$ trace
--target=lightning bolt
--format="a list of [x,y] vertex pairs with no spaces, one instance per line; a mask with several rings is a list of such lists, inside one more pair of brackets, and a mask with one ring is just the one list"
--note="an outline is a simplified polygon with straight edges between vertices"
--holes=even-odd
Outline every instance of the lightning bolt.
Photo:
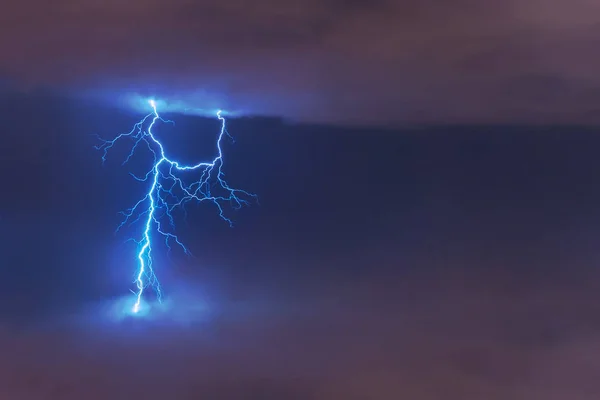
[[[163,237],[169,252],[173,243],[180,247],[186,254],[191,254],[175,233],[175,221],[172,213],[177,208],[185,209],[186,202],[209,202],[216,206],[221,218],[232,226],[232,221],[225,216],[224,205],[229,204],[236,209],[248,204],[248,199],[256,199],[256,195],[232,187],[227,183],[223,170],[223,158],[222,143],[225,136],[231,137],[227,131],[225,118],[217,111],[217,117],[222,124],[216,143],[217,154],[211,162],[202,162],[192,165],[185,165],[168,156],[164,146],[152,131],[158,123],[173,124],[173,121],[163,119],[159,114],[155,100],[148,100],[152,111],[134,125],[131,131],[121,134],[110,140],[101,139],[102,143],[95,148],[103,152],[102,161],[105,162],[109,152],[121,139],[131,139],[134,143],[123,164],[127,164],[140,146],[146,146],[154,156],[154,162],[151,169],[142,178],[130,173],[136,180],[149,183],[149,190],[134,206],[123,212],[124,218],[118,227],[117,232],[126,225],[131,225],[145,218],[143,232],[140,239],[133,239],[139,246],[136,277],[134,282],[137,290],[132,291],[137,298],[132,308],[132,313],[139,313],[145,289],[151,286],[155,290],[159,303],[162,296],[161,287],[154,270],[152,252],[153,235],[159,235]],[[188,183],[188,177],[194,173],[197,178]],[[215,194],[213,189],[217,189],[222,194]]]

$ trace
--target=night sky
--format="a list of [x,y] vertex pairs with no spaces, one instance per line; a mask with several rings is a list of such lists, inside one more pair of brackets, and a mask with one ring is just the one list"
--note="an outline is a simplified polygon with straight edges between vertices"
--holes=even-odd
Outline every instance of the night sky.
[[[600,396],[600,279],[598,245],[600,234],[600,163],[598,49],[600,5],[587,0],[478,2],[470,0],[388,1],[329,0],[232,2],[27,0],[4,6],[0,15],[0,114],[2,186],[0,207],[0,399],[349,400],[597,400]],[[128,129],[146,113],[130,101],[148,96],[178,104],[167,116],[177,123],[163,138],[172,153],[190,162],[212,157],[218,120],[181,112],[186,108],[230,110],[225,171],[230,184],[258,194],[260,203],[227,212],[236,225],[231,229],[209,203],[190,208],[187,220],[178,220],[178,233],[194,255],[156,253],[156,272],[163,285],[166,311],[144,318],[123,318],[119,311],[133,288],[136,247],[125,240],[140,231],[134,228],[115,234],[121,211],[134,204],[147,187],[127,174],[145,169],[143,156],[121,167],[127,148],[117,149],[102,166],[96,134],[108,139]]]

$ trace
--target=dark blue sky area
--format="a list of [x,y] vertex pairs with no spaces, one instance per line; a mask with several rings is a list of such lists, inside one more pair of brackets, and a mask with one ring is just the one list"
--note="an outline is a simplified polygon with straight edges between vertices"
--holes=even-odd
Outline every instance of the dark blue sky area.
[[[597,156],[600,139],[595,129],[580,127],[442,127],[400,130],[352,129],[286,124],[274,119],[231,120],[228,127],[236,142],[225,145],[226,173],[231,184],[259,194],[260,204],[229,213],[237,226],[229,228],[210,205],[191,207],[188,222],[180,221],[180,235],[195,255],[191,260],[176,252],[170,261],[158,252],[156,270],[167,296],[180,299],[184,290],[210,304],[202,323],[181,310],[188,326],[135,327],[104,322],[97,306],[128,294],[135,269],[134,248],[123,243],[128,233],[112,234],[120,221],[119,211],[131,206],[146,189],[119,166],[126,149],[116,150],[102,166],[94,135],[110,137],[128,129],[140,115],[47,94],[9,94],[1,96],[3,194],[0,198],[1,267],[0,272],[0,337],[2,380],[0,393],[18,393],[24,398],[77,398],[84,386],[90,400],[120,393],[190,398],[209,393],[236,400],[251,392],[261,399],[355,399],[395,399],[411,394],[421,399],[464,398],[466,392],[486,394],[485,398],[547,398],[548,393],[568,393],[571,398],[593,399],[578,389],[584,373],[599,367],[595,361],[579,357],[597,348],[596,245],[600,232],[600,160]],[[209,157],[219,125],[213,120],[171,114],[177,125],[163,137],[171,152],[189,160]],[[145,160],[136,158],[130,168],[142,168]]]

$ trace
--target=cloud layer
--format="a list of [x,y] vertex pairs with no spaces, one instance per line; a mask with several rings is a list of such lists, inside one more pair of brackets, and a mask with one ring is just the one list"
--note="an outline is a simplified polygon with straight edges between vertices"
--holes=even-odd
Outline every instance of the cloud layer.
[[0,71],[28,85],[43,84],[70,85],[78,89],[100,89],[116,94],[134,91],[188,102],[190,107],[206,108],[206,104],[249,113],[279,115],[298,120],[354,123],[455,122],[529,122],[538,123],[597,122],[597,104],[600,99],[598,42],[600,6],[592,0],[514,1],[492,3],[469,0],[389,1],[335,0],[231,2],[178,0],[167,2],[152,0],[127,2],[86,0],[80,1],[58,0],[52,3],[28,0],[9,4],[0,17]]
[[595,296],[597,285],[584,285],[574,280],[539,279],[534,286],[506,274],[485,278],[472,272],[454,270],[451,274],[396,278],[381,275],[379,280],[347,282],[321,292],[317,287],[289,290],[285,297],[272,297],[261,305],[249,299],[267,288],[260,287],[243,302],[230,302],[218,316],[203,324],[144,327],[139,324],[89,331],[70,328],[16,333],[10,329],[1,331],[0,394],[6,397],[24,399],[94,399],[142,397],[149,399],[171,397],[190,399],[205,397],[217,399],[259,399],[340,400],[417,398],[425,400],[446,399],[595,399],[600,388],[595,378],[600,370],[597,354],[600,344]]

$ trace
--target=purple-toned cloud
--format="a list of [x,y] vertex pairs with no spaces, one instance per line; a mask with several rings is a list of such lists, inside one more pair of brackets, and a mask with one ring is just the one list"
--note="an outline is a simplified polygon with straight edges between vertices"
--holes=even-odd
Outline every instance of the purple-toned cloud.
[[223,108],[238,113],[277,115],[302,121],[356,124],[425,122],[598,123],[597,105],[600,100],[600,62],[597,39],[600,33],[600,5],[590,0],[536,0],[493,2],[466,0],[393,1],[329,0],[294,2],[288,0],[230,1],[140,1],[59,0],[51,2],[28,0],[6,4],[0,16],[0,71],[24,85],[52,84],[111,97],[130,94],[151,95],[199,109]]
[[[256,399],[341,400],[414,398],[423,400],[450,399],[537,400],[575,398],[582,400],[597,399],[600,343],[596,279],[588,279],[587,283],[551,278],[533,283],[521,282],[518,273],[492,274],[454,269],[453,273],[417,276],[391,277],[383,274],[378,278],[319,286],[282,288],[280,295],[273,295],[273,288],[259,285],[247,293],[247,301],[221,302],[221,314],[201,323],[145,326],[139,323],[108,329],[83,330],[72,327],[38,330],[0,330],[0,397],[14,399],[96,399],[140,397],[146,399]],[[269,301],[261,303],[254,300],[269,291]]]

